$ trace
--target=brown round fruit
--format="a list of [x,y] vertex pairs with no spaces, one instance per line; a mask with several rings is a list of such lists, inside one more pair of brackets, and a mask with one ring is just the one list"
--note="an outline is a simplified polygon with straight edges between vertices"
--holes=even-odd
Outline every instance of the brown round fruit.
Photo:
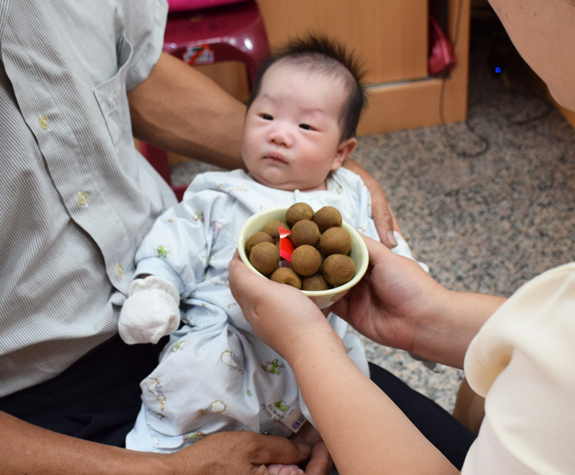
[[292,228],[299,220],[312,220],[314,213],[312,208],[308,204],[302,202],[293,204],[286,212],[285,218],[287,224]]
[[308,245],[303,245],[296,248],[293,252],[291,258],[291,262],[293,270],[302,276],[310,276],[318,272],[321,266],[323,259],[320,253],[315,247]]
[[271,280],[280,283],[284,284],[289,285],[298,289],[302,289],[302,282],[300,278],[294,270],[288,267],[280,267],[273,272],[270,277]]
[[313,220],[318,226],[319,230],[323,233],[328,229],[334,227],[341,227],[342,223],[342,217],[340,212],[336,208],[329,206],[325,206],[316,212],[314,216]]
[[334,254],[341,254],[348,255],[351,250],[351,238],[348,232],[344,229],[340,227],[333,227],[328,229],[322,234],[317,248],[326,256]]
[[321,273],[327,282],[336,287],[344,284],[348,282],[353,278],[355,271],[355,265],[352,259],[348,256],[340,254],[334,254],[327,257],[323,263],[321,269]]
[[250,262],[262,275],[269,275],[279,266],[280,256],[279,248],[275,244],[267,242],[262,242],[255,245],[252,250],[249,257]]
[[298,247],[305,244],[313,246],[317,245],[320,239],[321,235],[318,227],[313,221],[309,220],[300,220],[292,227],[291,234],[291,240],[294,246]]
[[329,288],[328,284],[320,273],[307,277],[302,280],[302,290],[309,291],[319,291],[326,290]]
[[263,231],[264,232],[270,235],[274,240],[278,240],[279,238],[279,231],[278,226],[280,226],[284,228],[289,230],[289,229],[288,225],[284,222],[279,220],[276,220],[272,221],[266,225]]
[[261,242],[268,242],[273,243],[273,239],[268,233],[262,232],[257,232],[251,236],[247,241],[246,246],[246,252],[248,256],[255,245]]

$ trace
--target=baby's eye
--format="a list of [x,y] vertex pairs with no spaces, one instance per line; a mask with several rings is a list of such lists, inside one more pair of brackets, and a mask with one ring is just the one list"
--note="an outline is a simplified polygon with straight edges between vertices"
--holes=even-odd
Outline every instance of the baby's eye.
[[273,120],[273,117],[270,115],[265,113],[261,115],[261,118],[265,120]]
[[309,126],[311,125],[305,124],[300,124],[299,127],[305,130],[313,130],[313,127]]

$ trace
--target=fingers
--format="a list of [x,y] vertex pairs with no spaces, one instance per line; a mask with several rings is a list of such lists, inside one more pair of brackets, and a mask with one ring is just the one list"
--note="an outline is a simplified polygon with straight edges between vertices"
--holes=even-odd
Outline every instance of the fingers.
[[395,227],[399,228],[399,226],[388,203],[384,193],[380,188],[377,194],[372,193],[372,217],[374,221],[377,232],[383,244],[390,248],[397,246],[393,231]]
[[[245,277],[249,271],[240,258],[237,249],[233,257],[228,266],[230,290],[235,299],[243,310],[246,311],[246,309],[250,304],[249,300],[244,296],[244,291],[249,291],[249,286],[245,286],[246,282]],[[247,275],[248,283],[251,279],[251,276]]]
[[269,436],[257,434],[251,434],[254,436],[252,441],[250,441],[251,445],[250,456],[250,462],[255,465],[264,464],[285,464],[287,465],[299,463],[308,458],[311,452],[311,447],[304,444],[296,444],[283,437]]
[[[274,287],[281,285],[259,275],[249,269],[241,260],[236,249],[235,254],[228,267],[230,289],[235,299],[243,310],[244,314],[249,321],[251,316],[256,316],[258,312],[256,310],[259,304],[262,306],[261,312],[265,312],[265,303],[281,301],[281,295],[274,296],[274,292],[282,292]],[[289,289],[283,289],[284,291]]]
[[268,296],[265,300],[269,300],[269,296],[276,296],[278,301],[282,301],[286,292],[292,292],[296,290],[291,287],[276,283],[267,278],[261,276],[250,270],[240,259],[237,249],[228,267],[229,273],[230,286],[233,296],[244,310],[244,305],[252,308],[254,303],[263,301],[262,296]]
[[351,301],[358,301],[358,296],[368,294],[371,286],[371,274],[375,266],[379,264],[387,258],[394,255],[390,250],[381,243],[363,235],[361,235],[367,247],[370,260],[368,270],[360,282],[355,286],[342,298],[330,307],[331,311],[337,315],[350,323],[349,316]]
[[226,475],[232,473],[236,475],[270,475],[266,467],[270,464],[278,464],[292,465],[300,463],[308,458],[311,452],[311,446],[302,444],[296,444],[283,437],[268,436],[245,431],[231,431],[213,434],[180,451],[169,455],[171,463],[178,467],[178,473],[188,473],[196,475]]
[[390,208],[388,208],[392,218],[393,224],[393,230],[397,232],[405,239],[402,232],[400,228],[400,226],[392,209]]
[[394,255],[391,251],[380,243],[366,236],[362,235],[362,237],[367,247],[369,255],[370,266],[375,266],[387,257]]
[[333,463],[326,446],[324,442],[319,442],[314,446],[312,451],[310,460],[306,466],[305,475],[328,475],[333,465]]
[[305,472],[296,465],[289,465],[274,464],[267,466],[267,468],[269,475],[291,475],[302,474]]
[[373,217],[375,224],[377,232],[380,238],[382,243],[389,248],[393,248],[397,246],[397,242],[394,235],[393,230],[393,219],[391,214],[389,208],[381,209],[383,208],[376,207],[377,211],[373,212]]
[[360,176],[370,193],[372,204],[372,216],[379,236],[383,244],[390,248],[396,247],[397,243],[393,234],[394,229],[400,232],[397,222],[390,207],[386,196],[379,183],[362,167],[352,159],[348,158],[344,163],[343,166]]
[[240,259],[237,249],[233,257],[228,266],[230,285],[232,293],[242,308],[244,304],[249,304],[252,293],[252,289],[257,289],[259,284],[263,283],[261,282],[262,277],[251,271]]

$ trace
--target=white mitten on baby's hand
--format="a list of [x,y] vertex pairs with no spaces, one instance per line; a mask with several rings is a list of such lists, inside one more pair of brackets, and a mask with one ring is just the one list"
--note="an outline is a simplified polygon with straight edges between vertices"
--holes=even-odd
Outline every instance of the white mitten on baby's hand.
[[147,343],[157,343],[161,337],[171,333],[178,328],[180,322],[179,295],[175,286],[163,278],[155,276],[149,276],[144,279],[137,279],[132,282],[128,290],[128,296],[123,305],[119,319],[119,333],[124,342],[128,344]]

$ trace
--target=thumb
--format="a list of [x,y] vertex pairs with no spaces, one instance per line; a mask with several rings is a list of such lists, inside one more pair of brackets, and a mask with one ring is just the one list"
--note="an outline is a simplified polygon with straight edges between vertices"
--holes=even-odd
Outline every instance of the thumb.
[[228,266],[230,289],[235,299],[242,308],[251,307],[251,303],[258,295],[257,289],[261,286],[263,277],[250,270],[240,259],[237,249],[233,257]]
[[391,250],[381,243],[366,236],[362,235],[362,237],[367,247],[369,255],[369,263],[372,267],[382,262],[391,256],[395,256]]
[[312,449],[311,446],[304,444],[297,444],[283,437],[275,436],[261,435],[262,439],[257,451],[252,454],[250,462],[253,464],[268,464],[272,463],[285,464],[297,464],[307,459],[310,455]]

